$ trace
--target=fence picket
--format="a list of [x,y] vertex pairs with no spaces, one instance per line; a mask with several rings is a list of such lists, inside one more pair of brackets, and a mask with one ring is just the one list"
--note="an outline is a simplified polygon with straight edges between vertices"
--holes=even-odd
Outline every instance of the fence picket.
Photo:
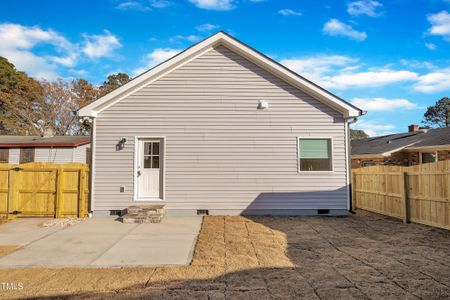
[[358,184],[353,186],[355,209],[362,209],[402,219],[406,223],[410,221],[446,229],[450,229],[450,161],[445,161],[409,167],[389,166],[376,166],[363,168],[352,170],[353,182]]

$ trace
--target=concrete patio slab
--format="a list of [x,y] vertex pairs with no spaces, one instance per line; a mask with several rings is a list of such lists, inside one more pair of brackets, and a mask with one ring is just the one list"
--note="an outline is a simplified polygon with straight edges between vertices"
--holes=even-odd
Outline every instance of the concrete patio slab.
[[[0,227],[0,244],[23,244],[23,248],[0,259],[0,267],[113,267],[134,266],[189,265],[201,225],[202,217],[169,217],[157,224],[123,224],[112,218],[106,217],[102,218],[94,218],[73,226],[63,229],[54,227],[44,228],[37,226],[45,220],[23,219],[6,224],[8,228]],[[13,237],[16,233],[20,233],[18,237]],[[14,225],[15,229],[9,228]]]

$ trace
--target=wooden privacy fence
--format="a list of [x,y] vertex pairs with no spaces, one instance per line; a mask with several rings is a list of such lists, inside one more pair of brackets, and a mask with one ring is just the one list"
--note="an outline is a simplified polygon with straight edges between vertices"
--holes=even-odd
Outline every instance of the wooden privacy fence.
[[73,216],[83,217],[88,214],[88,196],[89,169],[87,164],[75,163],[60,164],[48,163],[28,163],[19,165],[0,164],[0,214],[10,217],[19,216],[52,216],[56,218],[62,217]]
[[375,166],[356,169],[352,171],[352,185],[353,207],[402,219],[406,223],[410,221],[446,229],[450,229],[450,161],[442,161],[435,163],[423,164],[409,167],[393,166]]

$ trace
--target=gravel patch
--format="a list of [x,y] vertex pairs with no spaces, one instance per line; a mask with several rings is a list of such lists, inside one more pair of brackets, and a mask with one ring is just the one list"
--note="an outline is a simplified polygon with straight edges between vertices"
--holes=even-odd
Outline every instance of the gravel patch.
[[51,219],[46,221],[41,224],[42,227],[60,227],[62,228],[72,226],[80,223],[86,220],[88,218],[54,218],[56,219]]

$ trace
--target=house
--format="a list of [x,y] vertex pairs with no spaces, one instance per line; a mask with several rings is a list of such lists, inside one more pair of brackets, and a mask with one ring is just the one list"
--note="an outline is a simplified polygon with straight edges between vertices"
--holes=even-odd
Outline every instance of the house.
[[19,164],[33,162],[43,162],[66,163],[72,162],[87,163],[90,156],[89,152],[90,136],[53,136],[49,137],[33,136],[0,136],[0,163]]
[[412,125],[408,126],[408,132],[368,138],[351,141],[351,162],[352,168],[356,168],[375,165],[393,165],[408,166],[426,163],[441,161],[450,159],[450,128],[443,128],[429,129],[421,128],[417,125]]
[[168,214],[186,215],[197,214],[316,214],[345,215],[349,207],[348,123],[362,114],[361,110],[293,72],[261,53],[223,32],[219,32],[187,49],[105,96],[79,110],[79,116],[91,119],[93,125],[91,207],[95,215],[113,213],[137,204],[164,204]]

